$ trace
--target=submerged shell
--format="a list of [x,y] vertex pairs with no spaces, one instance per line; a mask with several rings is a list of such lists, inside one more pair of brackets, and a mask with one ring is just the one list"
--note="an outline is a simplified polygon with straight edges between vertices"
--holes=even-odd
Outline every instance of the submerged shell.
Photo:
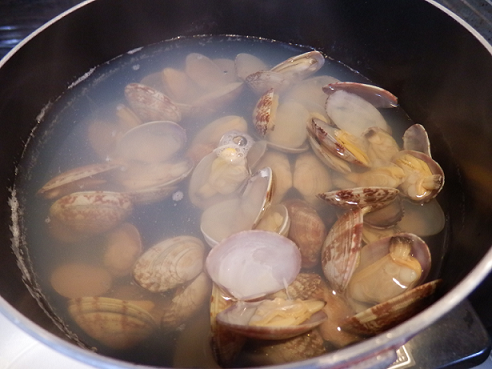
[[435,199],[423,204],[419,204],[406,200],[403,201],[403,206],[405,214],[398,224],[399,227],[406,232],[413,233],[421,237],[425,237],[437,234],[444,229],[446,221],[446,217],[441,207],[436,199]]
[[84,298],[73,299],[69,301],[68,308],[69,314],[85,333],[108,347],[115,349],[127,349],[136,345],[151,335],[157,327],[156,323],[150,314],[145,310],[133,303],[129,301],[100,297],[82,297]]
[[136,281],[143,287],[153,292],[163,292],[189,281],[193,279],[202,271],[204,258],[205,249],[203,243],[197,238],[190,236],[178,236],[163,241],[155,245],[146,251],[137,261],[134,267],[133,274]]
[[135,262],[142,252],[142,244],[140,234],[137,228],[133,225],[129,223],[125,223],[113,230],[105,236],[105,251],[103,257],[103,264],[114,276],[123,276],[129,274],[131,271]]
[[237,233],[227,238],[211,250],[206,260],[206,269],[213,281],[236,298],[242,300],[248,300],[264,296],[282,289],[286,284],[290,284],[296,277],[299,272],[301,259],[299,250],[293,242],[284,237],[272,232],[252,230]]
[[109,230],[125,220],[131,214],[133,207],[132,203],[126,194],[106,191],[89,191],[87,192],[78,192],[67,195],[57,200],[50,208],[49,215],[53,218],[76,232],[80,232],[90,234],[95,234],[102,233]]
[[330,174],[328,170],[316,156],[310,153],[303,153],[297,157],[294,165],[293,178],[293,187],[301,194],[305,201],[306,201],[313,206],[318,206],[321,202],[317,196],[320,192],[329,191],[332,187],[332,183]]
[[329,95],[340,90],[355,94],[369,102],[377,108],[392,108],[398,106],[398,98],[390,92],[377,86],[353,82],[338,82],[329,84],[323,87],[324,92]]
[[324,64],[325,60],[323,56],[320,52],[314,50],[314,51],[307,52],[290,58],[278,64],[271,69],[271,71],[279,73],[287,79],[291,81],[299,81],[317,72]]

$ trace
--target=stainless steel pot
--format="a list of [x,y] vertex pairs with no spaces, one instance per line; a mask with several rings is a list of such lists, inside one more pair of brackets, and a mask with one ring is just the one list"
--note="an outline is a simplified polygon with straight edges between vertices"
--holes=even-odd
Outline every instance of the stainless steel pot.
[[489,159],[492,148],[492,47],[460,19],[432,1],[416,0],[269,0],[210,0],[199,2],[191,0],[96,0],[85,2],[58,17],[26,39],[0,62],[0,121],[4,130],[0,137],[3,156],[0,162],[0,196],[2,201],[0,229],[0,311],[29,334],[59,351],[86,363],[102,368],[130,368],[135,366],[81,349],[68,341],[45,314],[26,288],[32,286],[29,272],[21,271],[17,264],[24,252],[17,232],[15,214],[10,208],[16,206],[11,190],[14,182],[16,167],[26,142],[42,111],[73,82],[91,68],[136,47],[183,35],[208,34],[234,34],[256,36],[312,46],[341,61],[397,95],[404,110],[417,122],[425,125],[430,135],[437,161],[441,163],[447,175],[446,189],[439,195],[444,199],[449,220],[443,247],[447,252],[437,265],[444,283],[439,300],[417,316],[383,334],[332,354],[282,367],[384,368],[395,360],[395,349],[445,314],[467,296],[492,269],[492,253],[489,249],[492,239],[491,195],[492,163]]

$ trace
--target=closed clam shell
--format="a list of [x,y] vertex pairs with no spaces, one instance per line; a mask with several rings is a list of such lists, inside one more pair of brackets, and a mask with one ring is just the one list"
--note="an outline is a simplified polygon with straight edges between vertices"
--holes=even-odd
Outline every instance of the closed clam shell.
[[84,332],[101,343],[111,348],[120,350],[127,349],[141,342],[151,335],[157,327],[156,323],[151,315],[144,309],[129,301],[102,297],[85,297],[70,300],[68,304],[68,311],[73,320],[77,323]]
[[357,314],[342,323],[341,328],[350,332],[366,336],[370,336],[378,334],[393,327],[421,311],[426,305],[426,299],[432,295],[441,282],[441,280],[436,280],[416,287],[392,299],[372,307]]
[[131,272],[133,265],[141,253],[142,251],[142,244],[140,234],[137,228],[133,224],[125,223],[105,235],[105,251],[103,257],[104,266],[115,276],[123,276],[128,274]]
[[102,233],[111,229],[123,221],[131,214],[133,207],[132,203],[129,197],[123,193],[104,191],[89,191],[87,192],[78,192],[67,195],[57,200],[50,208],[49,212],[50,216],[71,229],[77,232],[83,232],[89,234],[95,234]]
[[329,191],[332,187],[331,175],[328,170],[318,158],[311,153],[304,153],[298,156],[294,165],[293,178],[293,187],[299,191],[299,192],[307,202],[313,206],[319,206],[322,201],[317,196],[319,193]]
[[381,208],[385,206],[395,199],[399,192],[397,189],[389,187],[360,187],[356,188],[332,191],[321,193],[317,196],[332,205],[344,208],[352,208],[356,207],[363,208],[369,206],[374,210]]
[[253,123],[257,131],[261,136],[265,136],[267,132],[271,131],[275,129],[275,125],[276,113],[278,106],[278,96],[275,92],[273,88],[271,88],[261,96],[254,108],[253,113]]
[[321,251],[321,261],[324,274],[333,289],[338,292],[343,292],[346,288],[355,269],[359,252],[361,247],[364,211],[360,209],[348,211],[340,217],[330,230],[326,238]]
[[146,251],[137,261],[134,267],[133,272],[134,278],[142,287],[154,292],[163,292],[176,287],[195,278],[203,270],[204,250],[204,244],[198,239],[191,236],[178,236],[163,241],[155,245]]
[[110,289],[112,285],[112,277],[110,273],[103,268],[83,263],[76,263],[74,262],[61,265],[55,268],[51,275],[50,279],[51,285],[56,292],[65,297],[73,298],[102,295]]
[[161,92],[149,86],[137,83],[130,83],[125,88],[125,96],[132,109],[143,122],[148,122],[164,120],[169,120],[175,122],[179,122],[181,119],[181,112],[171,99]]

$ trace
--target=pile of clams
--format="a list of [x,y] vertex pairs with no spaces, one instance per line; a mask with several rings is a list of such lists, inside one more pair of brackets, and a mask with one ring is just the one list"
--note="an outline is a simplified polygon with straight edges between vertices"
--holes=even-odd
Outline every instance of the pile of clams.
[[[167,67],[123,88],[125,98],[109,114],[88,123],[87,138],[100,161],[71,169],[51,179],[37,193],[50,202],[47,226],[53,241],[72,249],[90,243],[94,254],[86,260],[63,263],[52,269],[51,287],[67,300],[67,311],[76,325],[91,339],[112,349],[124,350],[146,342],[158,333],[178,335],[192,329],[198,316],[210,316],[204,344],[217,365],[228,368],[240,360],[247,365],[276,364],[305,359],[347,345],[390,328],[419,311],[438,286],[440,280],[428,281],[432,254],[423,238],[439,233],[444,226],[444,214],[435,198],[444,184],[444,172],[431,156],[430,142],[423,126],[416,124],[407,129],[402,138],[394,137],[381,111],[399,106],[396,96],[377,86],[344,81],[319,73],[326,60],[319,51],[311,51],[270,66],[252,54],[240,53],[233,59],[212,59],[194,52],[185,57],[182,69]],[[200,216],[184,234],[160,233],[159,242],[151,243],[131,221],[149,206],[173,207],[179,201],[188,201]],[[222,108],[245,95],[255,97],[248,116],[220,114]],[[200,123],[199,130],[189,127]]]

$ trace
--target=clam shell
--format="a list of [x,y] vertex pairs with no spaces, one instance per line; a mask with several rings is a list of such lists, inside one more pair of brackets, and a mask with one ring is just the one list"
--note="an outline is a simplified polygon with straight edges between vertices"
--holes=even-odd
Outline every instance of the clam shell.
[[290,86],[290,82],[285,76],[280,73],[272,71],[264,71],[262,70],[249,75],[246,77],[245,82],[257,95],[261,95],[265,94],[268,90],[273,89],[279,93],[286,90]]
[[263,156],[257,164],[256,169],[267,167],[271,167],[273,175],[274,189],[272,199],[272,203],[275,204],[279,203],[287,192],[292,186],[292,178],[291,165],[286,154],[276,151],[268,150]]
[[338,292],[343,292],[346,288],[355,269],[358,258],[358,254],[361,247],[364,209],[356,209],[348,211],[340,217],[330,230],[324,242],[321,252],[321,260],[323,272],[328,281],[333,289]]
[[165,95],[161,92],[151,87],[137,83],[130,83],[125,88],[125,96],[132,109],[143,122],[162,121],[160,120],[178,122],[181,120],[181,113],[177,106],[172,102],[170,98]]
[[303,268],[312,268],[319,264],[320,260],[321,251],[327,232],[325,225],[315,208],[308,203],[298,199],[293,199],[285,202],[284,205],[287,207],[291,221],[290,229],[288,234],[288,238],[295,242],[299,249],[301,254]]
[[343,208],[353,208],[357,207],[360,208],[369,207],[373,210],[379,209],[387,205],[391,202],[398,196],[399,192],[397,189],[389,187],[360,187],[356,188],[332,191],[331,191],[318,194],[318,197],[335,206]]
[[268,142],[278,147],[284,148],[286,150],[298,150],[304,146],[307,136],[306,125],[310,118],[310,112],[301,104],[293,100],[289,100],[279,104],[274,117],[274,129],[267,132],[266,139]]
[[442,231],[445,227],[446,217],[441,207],[436,199],[434,199],[424,204],[416,204],[407,200],[403,200],[403,206],[405,214],[398,224],[399,227],[406,232],[413,233],[421,237],[425,237],[434,235]]
[[355,94],[367,101],[377,108],[390,108],[398,106],[398,98],[390,92],[377,86],[353,82],[337,82],[335,83],[331,83],[323,87],[323,91],[328,95],[340,90]]
[[239,302],[227,309],[221,312],[217,315],[217,319],[223,326],[236,333],[249,338],[269,340],[278,340],[291,338],[307,332],[313,329],[325,321],[327,317],[325,313],[321,310],[315,313],[307,320],[298,325],[286,326],[252,326],[248,324],[251,318],[255,313],[258,306],[265,301],[258,302]]
[[271,299],[278,297],[285,299],[297,299],[306,300],[310,299],[321,300],[325,300],[324,295],[327,288],[326,284],[320,275],[313,273],[304,273],[300,272],[297,276],[295,280],[286,288],[268,296]]
[[175,123],[170,121],[155,121],[140,125],[132,129],[125,133],[118,142],[113,156],[128,162],[134,161],[146,163],[150,163],[165,162],[183,147],[187,139],[186,132],[182,127]]
[[131,200],[126,194],[106,191],[90,191],[86,192],[77,192],[62,197],[55,202],[50,208],[49,213],[52,218],[75,231],[90,234],[95,234],[102,233],[111,229],[123,221],[131,214],[133,207]]
[[327,99],[325,107],[327,113],[330,118],[338,128],[348,132],[357,137],[361,137],[365,130],[371,127],[378,127],[389,132],[389,128],[385,120],[379,111],[371,104],[362,98],[355,94],[340,90],[335,92]]
[[83,263],[82,262],[62,264],[54,269],[50,277],[50,281],[51,285],[56,292],[64,297],[73,298],[95,296],[102,295],[110,289],[112,285],[112,277],[110,273],[103,268]]
[[348,162],[345,161],[325,150],[322,147],[318,141],[310,135],[308,135],[308,141],[314,152],[317,157],[327,166],[337,172],[344,174],[351,173],[352,170]]
[[404,216],[404,209],[402,205],[402,201],[400,196],[396,196],[394,200],[388,203],[384,204],[384,206],[380,208],[376,208],[374,211],[372,210],[364,216],[364,223],[374,227],[381,228],[387,228],[395,226]]
[[287,236],[289,232],[290,226],[290,219],[288,211],[284,204],[277,204],[269,207],[262,216],[258,224],[254,229],[269,231],[277,233],[283,236]]
[[122,276],[130,274],[134,264],[142,252],[142,245],[140,233],[136,227],[129,223],[125,223],[105,235],[105,249],[103,257],[103,265],[115,276]]
[[156,323],[152,317],[147,311],[136,305],[128,301],[101,297],[84,297],[70,300],[68,304],[68,312],[75,322],[90,336],[108,347],[120,350],[129,348],[141,342],[151,335],[157,327]]
[[46,183],[37,193],[45,198],[50,199],[56,198],[70,193],[85,190],[93,190],[101,184],[107,183],[105,179],[100,177],[102,174],[120,167],[119,163],[111,162],[104,163],[90,164],[85,166],[74,168],[58,175]]
[[137,260],[133,270],[133,275],[138,284],[144,288],[152,292],[163,292],[180,285],[193,279],[200,274],[203,268],[204,255],[205,251],[202,241],[192,236],[178,236],[160,242],[149,249]]
[[274,130],[275,126],[275,117],[278,106],[278,96],[275,92],[273,88],[271,88],[262,95],[256,104],[253,113],[253,123],[256,130],[260,135],[264,137],[268,132]]
[[279,73],[285,78],[290,81],[299,81],[317,72],[324,64],[325,60],[323,55],[319,52],[314,50],[290,58],[278,64],[271,69],[271,71]]
[[236,71],[237,75],[240,79],[244,80],[250,75],[260,71],[265,71],[269,69],[268,67],[262,60],[255,56],[247,53],[240,53],[236,55],[235,62]]
[[416,314],[425,307],[426,298],[432,295],[441,282],[441,280],[436,280],[416,287],[392,299],[361,312],[346,320],[340,327],[344,330],[366,336],[370,336],[378,334],[399,324],[405,320]]
[[414,124],[408,128],[405,132],[403,136],[403,146],[404,150],[411,150],[421,152],[431,157],[430,141],[427,132],[423,126],[419,124]]
[[237,98],[241,93],[244,86],[243,82],[233,82],[222,86],[198,98],[191,103],[191,110],[190,114],[193,116],[198,116],[204,114],[210,114],[214,113]]
[[224,240],[212,249],[206,260],[206,268],[209,275],[216,284],[236,298],[242,300],[248,300],[264,296],[282,289],[287,284],[292,283],[299,272],[301,257],[297,247],[291,240],[272,232],[252,230],[236,233]]
[[214,61],[204,55],[197,53],[191,53],[186,56],[185,63],[185,73],[202,89],[208,91],[216,90],[218,88],[227,84],[228,83],[226,75]]

